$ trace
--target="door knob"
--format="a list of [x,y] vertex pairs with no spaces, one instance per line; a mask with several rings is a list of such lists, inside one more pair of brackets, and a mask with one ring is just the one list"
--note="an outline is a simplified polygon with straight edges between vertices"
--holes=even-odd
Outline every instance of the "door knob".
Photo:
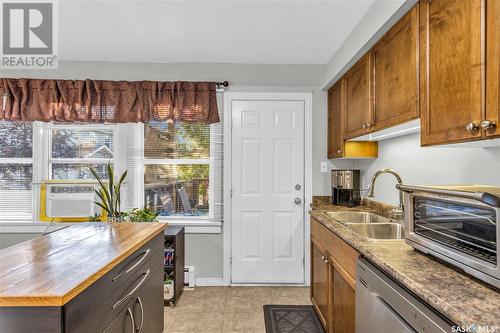
[[496,128],[496,122],[494,121],[485,120],[481,122],[481,127],[484,129],[491,129]]
[[299,198],[295,198],[294,202],[296,205],[300,205],[302,202],[303,201]]
[[295,190],[299,191],[301,189],[301,185],[300,184],[296,184],[295,186]]
[[466,131],[471,132],[478,130],[479,130],[480,126],[474,122],[472,122],[468,123],[465,127]]

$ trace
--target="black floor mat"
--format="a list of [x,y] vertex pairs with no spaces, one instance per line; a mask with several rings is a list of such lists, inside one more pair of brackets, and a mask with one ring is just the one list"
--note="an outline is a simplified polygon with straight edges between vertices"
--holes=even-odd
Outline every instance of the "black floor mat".
[[286,333],[290,332],[297,333],[324,333],[321,323],[312,306],[308,305],[264,305],[264,312],[266,333]]

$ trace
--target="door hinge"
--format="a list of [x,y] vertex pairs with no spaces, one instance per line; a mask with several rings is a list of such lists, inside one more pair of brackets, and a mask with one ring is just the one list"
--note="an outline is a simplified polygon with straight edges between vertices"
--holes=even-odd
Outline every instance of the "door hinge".
[[230,197],[234,196],[233,195],[233,189],[231,186],[230,193]]
[[233,256],[231,253],[230,258],[230,264],[232,264],[233,260]]

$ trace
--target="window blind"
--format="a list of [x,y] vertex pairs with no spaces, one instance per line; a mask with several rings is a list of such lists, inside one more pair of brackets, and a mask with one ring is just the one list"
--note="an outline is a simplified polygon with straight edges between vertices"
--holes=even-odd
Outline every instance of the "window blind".
[[31,219],[32,211],[32,190],[33,168],[33,130],[32,123],[16,122],[0,122],[0,163],[0,220],[8,220]]
[[[158,212],[161,218],[203,218],[215,221],[223,221],[223,121],[215,124],[199,124],[163,122],[152,122],[144,125],[143,136],[143,146],[144,204]],[[223,120],[222,99],[222,94],[218,94],[219,116]]]

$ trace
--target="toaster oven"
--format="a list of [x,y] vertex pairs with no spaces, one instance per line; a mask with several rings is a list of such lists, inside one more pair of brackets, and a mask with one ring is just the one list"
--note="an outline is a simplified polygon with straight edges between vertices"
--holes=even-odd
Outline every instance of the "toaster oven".
[[396,185],[404,193],[405,213],[405,234],[406,242],[411,246],[423,252],[427,253],[461,269],[467,273],[500,289],[499,249],[500,230],[498,223],[500,216],[500,187],[488,186],[420,186],[404,185]]

